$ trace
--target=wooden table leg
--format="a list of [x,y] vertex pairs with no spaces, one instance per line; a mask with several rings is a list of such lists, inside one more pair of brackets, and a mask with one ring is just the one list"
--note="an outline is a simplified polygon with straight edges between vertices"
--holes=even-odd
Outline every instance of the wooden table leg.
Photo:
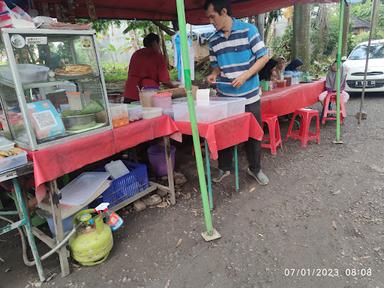
[[27,237],[32,253],[35,262],[36,268],[38,272],[39,278],[41,282],[45,281],[45,277],[40,258],[32,231],[32,227],[29,216],[28,210],[27,210],[23,195],[18,181],[17,178],[12,179],[12,180],[16,195],[19,210],[20,218],[24,220],[24,225]]
[[168,179],[168,184],[170,196],[170,200],[172,205],[175,205],[176,201],[175,194],[174,175],[174,168],[172,164],[171,153],[170,137],[164,137],[165,148],[166,158],[167,169]]
[[[57,244],[61,242],[64,238],[64,234],[61,215],[61,209],[59,203],[59,193],[55,179],[49,183],[50,187],[50,199],[52,210],[52,215],[54,224],[56,239]],[[62,277],[66,276],[70,274],[68,259],[68,252],[65,246],[58,251]]]

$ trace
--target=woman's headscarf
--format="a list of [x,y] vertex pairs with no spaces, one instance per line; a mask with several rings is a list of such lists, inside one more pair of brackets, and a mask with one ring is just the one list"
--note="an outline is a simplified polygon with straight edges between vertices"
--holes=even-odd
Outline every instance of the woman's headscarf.
[[300,59],[296,58],[297,59],[292,60],[290,64],[289,63],[285,69],[285,71],[296,71],[298,67],[299,67],[303,65],[303,63]]
[[267,63],[262,69],[259,73],[259,76],[260,80],[265,80],[269,81],[271,77],[272,71],[272,69],[279,63],[276,60],[272,59],[270,59]]

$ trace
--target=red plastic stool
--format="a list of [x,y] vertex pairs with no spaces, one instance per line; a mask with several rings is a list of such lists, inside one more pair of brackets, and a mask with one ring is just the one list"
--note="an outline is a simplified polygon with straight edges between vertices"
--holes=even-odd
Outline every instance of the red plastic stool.
[[[324,101],[324,107],[323,111],[322,124],[325,124],[326,121],[330,121],[331,120],[335,121],[336,120],[337,110],[335,110],[329,109],[329,104],[331,103],[336,105],[336,93],[328,93]],[[343,123],[344,119],[347,115],[344,101],[340,98],[340,122]],[[333,116],[328,116],[331,114]]]
[[278,146],[282,146],[282,142],[280,128],[278,118],[276,115],[262,115],[262,126],[263,128],[265,123],[268,127],[269,135],[267,136],[264,135],[262,141],[261,147],[270,149],[272,155],[276,155]]
[[[301,141],[301,146],[306,148],[308,141],[312,140],[316,140],[319,145],[320,143],[320,126],[319,111],[315,110],[303,108],[304,109],[299,109],[295,111],[291,120],[286,138],[287,141],[289,138],[296,139]],[[296,116],[300,116],[300,130],[293,130],[295,122]],[[316,122],[316,129],[315,133],[310,131],[310,126],[312,118],[315,118]]]

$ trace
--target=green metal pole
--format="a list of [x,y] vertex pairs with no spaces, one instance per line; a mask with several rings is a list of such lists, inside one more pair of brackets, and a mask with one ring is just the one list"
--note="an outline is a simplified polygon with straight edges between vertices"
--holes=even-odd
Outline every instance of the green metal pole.
[[340,0],[339,22],[339,35],[338,42],[337,63],[337,73],[336,77],[337,89],[336,110],[336,143],[341,143],[340,138],[340,129],[341,131],[340,122],[340,105],[341,83],[341,61],[343,34],[343,22],[344,24],[343,18],[345,6],[345,4],[344,0]]
[[205,153],[206,165],[207,175],[208,193],[209,197],[210,209],[212,212],[213,208],[213,199],[212,182],[211,178],[210,159],[210,153],[207,141],[208,140],[204,139],[205,147]]
[[25,204],[20,186],[18,181],[17,178],[13,178],[15,179],[12,179],[14,188],[16,195],[17,200],[19,209],[20,209],[20,214],[23,219],[24,219],[25,223],[24,225],[27,236],[28,241],[36,264],[35,264],[38,272],[39,278],[41,282],[45,281],[45,277],[40,258],[36,245],[33,233],[32,232],[32,226],[29,218],[28,211]]
[[207,187],[205,179],[204,167],[203,162],[200,143],[200,140],[196,118],[194,102],[192,95],[192,87],[188,47],[186,28],[184,0],[176,0],[177,5],[178,21],[180,32],[181,47],[182,57],[184,72],[185,88],[187,93],[188,107],[189,112],[192,131],[193,143],[194,147],[201,194],[204,214],[205,223],[208,235],[212,235],[213,233],[212,217],[211,216],[208,198]]

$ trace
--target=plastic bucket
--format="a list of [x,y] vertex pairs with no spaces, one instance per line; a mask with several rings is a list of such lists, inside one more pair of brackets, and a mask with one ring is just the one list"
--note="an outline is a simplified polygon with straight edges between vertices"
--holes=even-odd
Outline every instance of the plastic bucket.
[[152,101],[153,107],[158,107],[164,109],[162,110],[170,109],[172,106],[172,93],[166,92],[161,92],[163,93],[158,93],[153,96]]
[[[147,150],[148,157],[150,164],[152,170],[155,175],[159,177],[168,176],[167,169],[165,150],[164,146],[158,145],[151,145]],[[175,156],[176,148],[173,146],[171,146],[171,156],[172,166],[174,170],[175,164]]]

